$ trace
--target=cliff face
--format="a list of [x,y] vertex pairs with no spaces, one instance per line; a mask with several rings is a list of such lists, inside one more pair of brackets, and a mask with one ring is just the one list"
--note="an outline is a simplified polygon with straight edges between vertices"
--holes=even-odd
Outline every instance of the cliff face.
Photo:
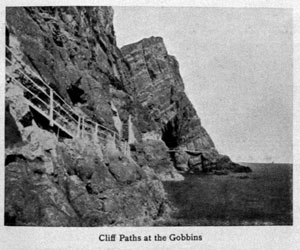
[[[169,207],[162,184],[153,171],[147,165],[139,166],[114,147],[97,145],[85,138],[69,139],[57,135],[56,130],[45,125],[47,121],[26,104],[24,90],[9,80],[6,86],[6,137],[5,224],[10,225],[76,226],[123,225],[150,225],[168,215]],[[46,7],[44,8],[7,8],[7,18],[6,43],[24,64],[35,72],[80,114],[108,127],[121,135],[128,127],[128,118],[133,109],[132,99],[123,86],[129,85],[129,72],[119,49],[117,48],[112,24],[113,10],[109,7]],[[25,80],[17,74],[16,68],[9,63],[6,72],[16,76],[19,81]],[[9,52],[8,57],[13,60]],[[33,74],[31,78],[37,80]]]
[[[48,83],[66,100],[71,104],[78,106],[87,114],[95,119],[99,122],[107,124],[113,129],[115,129],[112,118],[113,114],[109,102],[114,98],[127,82],[126,77],[128,73],[126,66],[122,61],[122,57],[120,51],[116,46],[115,38],[112,21],[113,16],[113,12],[112,8],[80,7],[61,7],[47,7],[43,8],[7,8],[7,25],[10,35],[10,44],[13,44],[18,51],[23,54],[23,58],[26,63],[38,72],[43,79]],[[117,98],[126,101],[126,93],[121,91],[122,98]]]
[[[219,155],[212,140],[206,131],[202,126],[199,118],[193,106],[184,91],[184,84],[179,72],[179,65],[174,56],[169,56],[161,37],[151,37],[130,45],[124,46],[121,50],[125,60],[129,63],[131,72],[131,85],[125,88],[142,107],[148,115],[148,122],[145,124],[138,123],[141,119],[137,116],[137,125],[145,138],[150,134],[152,137],[161,138],[169,149],[176,151],[170,154],[170,155],[177,170],[197,172],[202,171],[205,167],[205,171],[209,171],[223,168],[225,161],[227,165],[225,168],[235,168],[238,166],[233,164],[227,156]],[[191,155],[186,152],[199,152]]]
[[[132,84],[128,90],[144,108],[147,110],[155,129],[155,132],[166,144],[170,148],[184,147],[190,150],[213,149],[214,145],[210,137],[202,126],[194,108],[184,92],[184,85],[179,72],[179,66],[174,56],[169,56],[161,37],[152,37],[144,40],[137,43],[125,46],[121,48],[124,58],[129,62],[132,73],[131,80]],[[145,131],[153,131],[153,128],[147,127]]]
[[[182,180],[183,176],[176,170],[189,171],[219,169],[223,168],[232,169],[238,167],[229,158],[219,155],[210,137],[202,126],[195,110],[184,92],[184,85],[179,73],[178,61],[168,54],[162,39],[152,37],[122,48],[117,49],[113,26],[113,10],[109,7],[27,7],[23,8],[7,8],[6,43],[14,55],[7,51],[7,57],[12,61],[15,55],[23,65],[18,67],[12,62],[6,64],[6,73],[5,168],[5,225],[78,226],[124,225],[152,225],[168,218],[171,209],[161,181],[168,180]],[[34,81],[43,80],[82,117],[90,119],[111,129],[130,145],[130,154],[126,154],[110,139],[105,143],[95,143],[85,136],[69,138],[53,126],[31,107],[26,100],[29,94],[11,79],[14,78],[20,82],[27,80],[18,73],[24,68],[29,68],[34,74],[28,73]],[[192,156],[185,151],[196,151],[202,153]],[[170,154],[168,149],[177,149],[176,153]]]

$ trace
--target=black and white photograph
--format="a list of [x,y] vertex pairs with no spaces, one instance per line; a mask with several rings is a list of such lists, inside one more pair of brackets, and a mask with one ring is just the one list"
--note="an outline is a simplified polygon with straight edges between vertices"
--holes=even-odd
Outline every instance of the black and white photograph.
[[[92,230],[99,249],[116,249],[116,242],[124,249],[132,242],[137,249],[144,245],[150,249],[151,240],[162,249],[172,248],[183,249],[211,249],[212,243],[205,243],[206,230],[224,233],[250,229],[252,233],[269,231],[264,240],[272,241],[272,230],[284,230],[283,237],[295,238],[295,180],[295,138],[292,133],[295,114],[294,49],[294,10],[291,6],[277,7],[243,7],[118,4],[96,1],[91,4],[32,4],[25,0],[26,4],[4,6],[4,22],[2,27],[3,101],[3,206],[3,231],[25,230],[28,235],[26,243],[18,242],[15,249],[30,247],[30,230],[36,234],[59,229],[63,232]],[[257,243],[256,248],[249,247],[244,249],[276,249],[279,238],[268,244]],[[40,247],[40,249],[61,249],[60,243],[55,241],[55,247]],[[11,249],[12,241],[3,248]],[[285,249],[297,249],[288,244]]]

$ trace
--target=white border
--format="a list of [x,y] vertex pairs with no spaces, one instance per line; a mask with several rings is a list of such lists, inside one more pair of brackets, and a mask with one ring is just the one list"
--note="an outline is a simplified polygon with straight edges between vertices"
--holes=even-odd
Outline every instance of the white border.
[[[281,250],[300,249],[299,219],[299,208],[300,208],[298,195],[300,175],[299,170],[300,157],[299,153],[300,138],[299,127],[300,123],[299,114],[300,103],[299,98],[300,78],[299,71],[300,67],[299,59],[300,35],[299,30],[300,20],[300,2],[294,1],[260,1],[256,0],[250,1],[235,0],[221,1],[213,0],[209,1],[199,0],[171,0],[167,1],[157,0],[143,0],[137,1],[123,0],[90,0],[82,1],[74,0],[70,1],[62,0],[43,1],[39,0],[25,0],[21,1],[13,0],[2,0],[0,8],[0,44],[4,45],[5,21],[5,6],[38,6],[45,5],[52,6],[57,5],[64,6],[71,5],[84,6],[93,5],[97,6],[104,5],[119,6],[123,5],[130,6],[187,6],[210,7],[257,7],[280,8],[293,8],[294,18],[294,118],[293,138],[294,150],[293,182],[294,202],[294,226],[288,226],[213,227],[118,227],[110,228],[106,227],[90,228],[61,228],[15,227],[0,227],[0,249],[135,249],[203,249],[207,250],[214,249],[250,249],[261,250],[266,249],[271,250],[276,249]],[[100,233],[114,234],[122,234],[153,235],[157,233],[164,235],[172,233],[191,233],[195,235],[202,234],[204,241],[194,242],[154,242],[150,243],[140,242],[126,242],[122,243],[112,242],[99,242],[98,237]],[[1,57],[0,64],[0,77],[1,81],[0,94],[1,105],[0,120],[0,135],[3,140],[0,140],[1,151],[4,152],[4,79],[4,61],[4,46],[0,46],[0,53]],[[4,225],[4,153],[2,153],[0,159],[2,163],[0,171],[0,225]]]

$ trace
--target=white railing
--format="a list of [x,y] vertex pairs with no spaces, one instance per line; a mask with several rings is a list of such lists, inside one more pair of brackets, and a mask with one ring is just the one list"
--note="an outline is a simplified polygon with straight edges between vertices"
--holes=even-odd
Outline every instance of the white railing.
[[6,57],[6,61],[12,66],[19,66],[14,68],[14,72],[6,71],[6,75],[7,81],[11,81],[18,85],[23,89],[26,100],[31,107],[49,120],[49,125],[53,126],[55,125],[66,133],[71,137],[88,137],[96,143],[107,140],[109,135],[112,137],[125,155],[129,153],[129,147],[128,142],[120,138],[119,134],[112,130],[78,113],[57,93],[36,73],[23,63],[13,51],[6,45],[6,48],[14,58],[14,61]]

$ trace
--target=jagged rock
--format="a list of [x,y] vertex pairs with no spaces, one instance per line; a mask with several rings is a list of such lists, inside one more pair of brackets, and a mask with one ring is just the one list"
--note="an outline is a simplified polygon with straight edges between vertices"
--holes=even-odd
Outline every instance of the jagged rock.
[[5,220],[6,225],[15,225],[32,226],[36,225],[45,226],[74,226],[79,225],[77,216],[73,209],[68,202],[67,198],[56,184],[52,182],[50,176],[41,172],[35,170],[36,163],[31,163],[21,160],[22,161],[13,162],[6,166],[5,177],[6,186],[5,207],[5,211],[6,215]]
[[106,156],[110,162],[111,160],[112,162],[112,160],[117,158],[122,157],[122,153],[118,150],[114,139],[111,135],[110,137],[109,135],[108,140],[106,144]]
[[[111,88],[120,89],[124,88],[123,85],[129,85],[128,80],[129,73],[127,67],[123,61],[121,54],[116,44],[112,21],[113,12],[112,7],[32,7],[30,8],[7,8],[7,25],[9,33],[9,45],[13,43],[18,45],[13,48],[27,64],[33,68],[68,102],[73,105],[80,104],[83,111],[87,114],[94,117],[98,122],[104,122],[113,129],[113,115],[110,104],[111,99],[110,92]],[[16,39],[18,43],[14,42]]]
[[178,151],[174,153],[174,157],[175,165],[176,168],[181,171],[186,172],[189,170],[188,162],[189,158],[187,154],[183,151]]
[[145,174],[145,178],[149,180],[154,179],[158,180],[159,179],[157,175],[156,175],[154,170],[148,166],[146,165],[145,164],[142,168],[142,169]]
[[[44,211],[45,216],[34,218],[27,213],[27,206],[21,205],[22,214],[7,202],[7,218],[14,218],[13,224],[32,223],[36,225],[69,225],[94,226],[118,224],[123,225],[150,225],[158,218],[162,218],[168,213],[166,195],[159,180],[147,179],[147,174],[129,159],[124,158],[119,149],[120,145],[115,145],[112,139],[100,146],[90,141],[85,137],[76,139],[56,138],[50,127],[39,123],[39,117],[30,114],[31,110],[23,100],[25,95],[21,89],[14,90],[15,85],[7,85],[7,100],[10,104],[10,110],[25,141],[24,145],[16,145],[13,150],[6,150],[7,161],[6,170],[8,180],[6,188],[17,191],[16,187],[11,184],[13,178],[9,170],[11,165],[22,159],[32,175],[41,178],[45,184],[45,191],[42,198],[35,203],[33,208]],[[131,89],[129,66],[116,46],[112,22],[112,7],[30,7],[28,8],[7,8],[7,44],[27,66],[35,71],[59,94],[84,117],[89,117],[117,132],[121,127],[115,128],[114,115],[118,114],[118,124],[128,124],[129,117],[134,115],[136,103],[125,89]],[[53,195],[59,195],[59,207],[44,209]],[[135,119],[129,125],[132,132],[137,134],[136,140],[141,140],[141,135]],[[29,177],[28,182],[31,184],[35,181]],[[130,133],[124,131],[119,131],[125,135]],[[9,192],[7,198],[13,200]],[[12,69],[12,75],[16,72]],[[58,209],[64,209],[65,213]]]
[[[125,58],[129,63],[132,71],[132,75],[131,79],[134,86],[134,91],[129,90],[146,111],[150,121],[147,123],[153,123],[154,125],[146,127],[146,132],[151,132],[155,127],[155,132],[161,135],[167,146],[172,148],[181,145],[186,145],[192,150],[196,149],[210,148],[214,148],[214,144],[209,136],[202,126],[194,108],[184,92],[184,85],[179,72],[179,67],[175,57],[168,55],[162,38],[158,37],[151,37],[132,44],[120,48]],[[140,120],[145,120],[142,116]]]
[[117,159],[112,160],[114,161],[110,161],[108,168],[111,173],[116,180],[122,183],[131,183],[135,181],[136,180],[141,178],[141,174],[140,173],[142,170],[136,165],[135,164],[125,160],[126,159],[121,160]]
[[[140,115],[137,110],[138,127],[142,130],[144,134],[158,134],[168,147],[172,149],[185,149],[191,151],[202,151],[206,161],[203,167],[194,156],[183,154],[174,156],[174,161],[176,166],[179,170],[188,171],[188,161],[191,168],[197,172],[202,171],[208,172],[215,167],[216,162],[218,162],[217,167],[230,169],[236,166],[229,161],[225,162],[216,150],[213,142],[204,128],[203,128],[194,108],[184,92],[184,85],[180,75],[178,63],[174,57],[169,55],[161,37],[152,37],[142,40],[136,43],[124,46],[121,50],[125,58],[129,63],[133,73],[131,78],[134,88],[127,90],[143,105],[139,109],[147,113],[147,117]],[[146,125],[140,122],[140,120],[147,121]]]
[[67,184],[68,188],[67,189],[68,191],[67,196],[70,201],[70,203],[74,209],[80,217],[81,218],[86,218],[91,213],[95,210],[95,211],[99,210],[100,212],[102,208],[102,204],[99,202],[97,203],[92,200],[86,189],[86,185],[85,184],[78,176],[74,175],[68,177]]
[[[32,160],[21,155],[16,155],[8,160],[6,166],[6,224],[13,225],[79,226],[126,225],[149,225],[162,218],[168,213],[168,205],[163,188],[159,180],[147,177],[146,173],[138,166],[128,160],[117,159],[109,163],[108,168],[98,156],[96,152],[89,151],[89,156],[82,154],[80,158],[76,157],[76,147],[69,149],[69,143],[60,143],[56,148],[55,159],[52,157],[54,171],[48,172],[46,166],[49,162],[44,162],[45,156]],[[35,217],[30,214],[35,212]],[[31,207],[27,203],[31,201]]]
[[7,149],[5,153],[6,157],[10,155],[23,155],[25,158],[30,160],[41,159],[44,161],[48,161],[51,156],[51,151],[53,152],[56,148],[57,143],[58,141],[55,135],[45,130],[43,130],[37,127],[29,127],[31,128],[26,128],[24,134],[26,139],[25,143],[16,146],[11,148]]
[[26,127],[24,130],[23,135],[26,139],[28,141],[33,145],[37,146],[35,147],[40,147],[42,151],[46,151],[50,152],[51,150],[55,150],[56,146],[58,143],[58,138],[54,135],[56,134],[51,133],[46,130],[40,128],[36,126],[29,126],[31,127]]
[[202,164],[204,164],[204,159],[202,155],[198,155],[200,156],[192,157],[188,160],[188,163],[189,169],[193,170],[196,166],[197,166],[201,167],[199,169],[201,170],[202,168]]
[[[38,75],[71,106],[75,107],[76,111],[80,116],[88,118],[108,127],[130,142],[131,157],[126,157],[120,150],[122,145],[112,137],[100,142],[91,141],[86,134],[78,138],[67,138],[52,127],[47,119],[40,116],[28,106],[22,89],[7,79],[6,92],[6,103],[10,106],[7,115],[6,131],[13,136],[7,140],[5,172],[5,225],[66,226],[97,226],[122,225],[131,226],[150,225],[169,217],[171,207],[161,181],[183,180],[183,176],[175,169],[174,164],[180,171],[187,171],[188,161],[195,172],[228,169],[236,171],[249,171],[248,168],[232,163],[229,159],[218,154],[210,137],[202,126],[194,108],[184,92],[184,87],[176,59],[168,54],[162,39],[153,37],[124,47],[120,51],[117,47],[112,21],[113,11],[111,7],[36,7],[14,8],[8,7],[6,12],[7,44],[25,66],[37,73],[29,75],[38,82]],[[178,148],[192,151],[201,150],[205,159],[199,165],[196,159],[185,153],[180,153],[171,158],[167,148]],[[18,78],[16,66],[7,64],[6,71]]]
[[183,176],[178,173],[175,169],[173,165],[167,152],[168,148],[166,146],[163,141],[159,140],[147,139],[149,140],[145,140],[140,144],[135,144],[135,150],[131,152],[133,155],[133,159],[141,166],[148,166],[154,170],[154,171],[162,181],[179,180],[184,180]]
[[23,91],[21,87],[11,82],[8,82],[6,86],[6,103],[7,103],[6,107],[7,107],[9,112],[15,120],[17,127],[18,125],[19,130],[23,128],[22,124],[19,122],[30,110],[28,105],[25,100]]
[[169,208],[164,189],[161,182],[158,180],[144,180],[137,182],[133,185],[131,185],[124,187],[117,192],[113,193],[109,190],[105,192],[108,198],[107,205],[107,210],[110,209],[111,213],[110,223],[114,225],[119,225],[126,226],[131,225],[135,226],[148,225],[152,225],[154,221],[160,220],[168,217],[169,212]]
[[108,189],[111,189],[116,187],[117,183],[116,179],[112,176],[108,169],[108,168],[103,162],[99,162],[95,168],[95,170],[90,180],[90,182],[91,192],[97,194],[102,192]]
[[64,139],[64,141],[60,144],[58,145],[60,146],[67,151],[67,152],[73,159],[77,159],[79,156],[90,157],[97,157],[101,159],[102,160],[104,159],[103,152],[102,153],[104,145],[94,143],[89,140],[82,138],[76,138],[72,139]]
[[94,193],[99,193],[109,188],[113,188],[116,184],[116,180],[110,173],[107,167],[104,163],[101,157],[102,154],[98,147],[94,147],[89,144],[85,144],[80,140],[65,140],[65,142],[58,145],[57,151],[58,165],[63,166],[69,176],[76,175],[89,186],[90,189],[89,192]]

